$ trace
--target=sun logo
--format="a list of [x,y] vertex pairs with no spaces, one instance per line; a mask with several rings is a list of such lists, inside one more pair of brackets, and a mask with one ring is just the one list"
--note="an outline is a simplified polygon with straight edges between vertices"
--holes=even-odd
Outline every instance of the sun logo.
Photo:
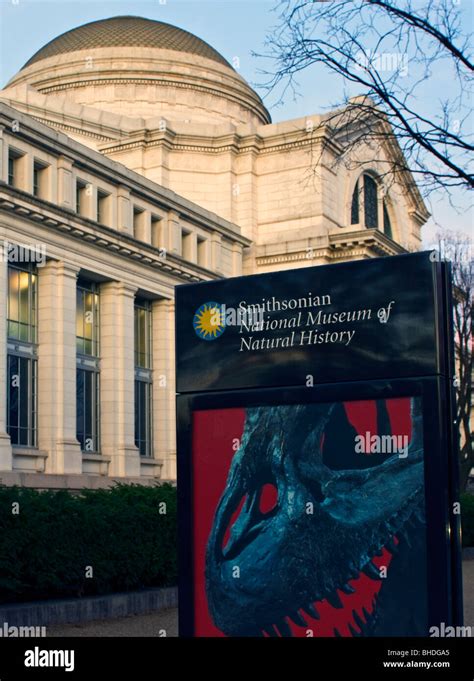
[[199,338],[209,341],[219,337],[225,332],[225,323],[223,307],[219,304],[215,302],[207,302],[200,306],[195,313],[193,320],[193,326],[195,331]]

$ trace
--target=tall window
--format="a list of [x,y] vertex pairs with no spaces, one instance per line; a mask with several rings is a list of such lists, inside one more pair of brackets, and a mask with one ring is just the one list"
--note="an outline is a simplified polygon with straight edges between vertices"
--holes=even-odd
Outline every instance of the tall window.
[[150,301],[136,298],[134,313],[135,339],[135,442],[141,456],[152,456],[152,353],[151,330],[151,305]]
[[84,216],[86,215],[87,195],[87,188],[88,186],[86,182],[79,179],[76,180],[76,214]]
[[17,187],[19,186],[20,162],[22,158],[22,154],[13,149],[10,148],[8,152],[8,183],[10,186]]
[[133,233],[135,238],[142,241],[145,241],[145,218],[146,216],[145,211],[137,207],[133,207]]
[[110,195],[102,190],[97,190],[97,222],[100,224],[107,225],[108,223],[109,216],[108,212],[109,208],[109,203]]
[[[379,188],[376,180],[371,175],[365,174],[357,181],[354,189],[351,202],[351,225],[360,224],[361,220],[361,216],[363,216],[363,226],[369,229],[378,229],[380,224],[379,215]],[[382,200],[382,210],[383,230],[386,235],[392,238],[392,228],[389,214],[385,198]]]
[[48,198],[48,179],[47,175],[48,173],[48,169],[47,165],[39,161],[34,160],[33,173],[33,193],[35,197],[46,199],[44,198]]
[[84,452],[98,452],[100,448],[99,437],[99,378],[99,294],[96,284],[79,279],[77,287],[76,314],[76,339],[77,375],[76,396],[77,438]]
[[7,373],[7,431],[10,436],[12,445],[37,447],[37,278],[36,269],[28,264],[10,264],[8,268],[7,330],[8,338]]
[[368,175],[364,175],[364,210],[365,226],[368,228],[378,229],[378,196],[377,185],[374,179]]

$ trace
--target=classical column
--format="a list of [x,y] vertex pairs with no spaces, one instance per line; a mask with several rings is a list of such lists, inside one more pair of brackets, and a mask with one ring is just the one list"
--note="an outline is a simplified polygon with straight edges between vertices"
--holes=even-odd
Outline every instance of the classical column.
[[43,267],[38,268],[39,281],[38,290],[38,439],[39,449],[47,451],[46,472],[56,474],[80,474],[82,470],[82,456],[79,443],[76,439],[76,285],[79,268],[64,262],[50,261]]
[[7,311],[8,273],[8,265],[3,248],[3,242],[0,245],[0,387],[1,393],[0,406],[0,471],[12,471],[12,450],[9,436],[6,431],[6,420],[7,414],[6,410],[7,382]]
[[134,297],[136,289],[120,282],[111,282],[102,285],[100,291],[100,323],[101,337],[100,348],[101,364],[100,375],[101,387],[100,391],[101,409],[101,454],[112,457],[108,475],[124,477],[138,477],[140,473],[140,456],[134,440]]
[[162,299],[154,302],[152,309],[153,341],[153,408],[154,458],[163,460],[163,467],[161,471],[161,478],[171,480],[176,480],[176,426],[175,405],[176,393],[175,388],[174,301]]

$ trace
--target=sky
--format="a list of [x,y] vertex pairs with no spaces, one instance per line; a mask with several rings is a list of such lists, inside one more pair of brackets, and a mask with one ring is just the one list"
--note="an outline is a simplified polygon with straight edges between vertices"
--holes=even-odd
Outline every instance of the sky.
[[[269,61],[255,55],[265,53],[265,39],[279,20],[275,10],[276,0],[149,0],[145,2],[121,2],[114,0],[65,0],[46,2],[42,0],[0,0],[0,87],[4,86],[34,53],[48,42],[62,33],[87,22],[118,15],[142,16],[176,25],[193,33],[207,42],[233,64],[238,63],[240,73],[264,98],[264,92],[258,86],[266,81],[265,71],[270,67]],[[343,84],[322,66],[318,65],[302,73],[299,79],[299,96],[295,99],[290,93],[277,106],[275,96],[263,99],[275,122],[316,114],[331,108],[342,99]],[[451,206],[445,193],[438,192],[431,196],[428,207],[434,216],[423,229],[423,241],[425,246],[431,245],[438,226],[474,234],[471,199],[459,193],[453,194],[457,210]],[[431,97],[437,97],[438,93],[424,92],[421,96],[425,98],[428,109]],[[445,75],[440,73],[441,90],[449,87]],[[465,9],[467,4],[470,11],[472,0],[462,0]],[[469,10],[465,20],[472,19]]]

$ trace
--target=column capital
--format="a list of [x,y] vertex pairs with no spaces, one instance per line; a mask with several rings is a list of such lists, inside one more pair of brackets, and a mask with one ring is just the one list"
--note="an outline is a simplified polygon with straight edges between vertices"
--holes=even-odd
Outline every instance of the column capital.
[[47,272],[52,271],[59,275],[68,276],[72,278],[77,278],[81,268],[74,264],[63,261],[57,260],[48,260],[46,264],[43,267],[39,268],[40,273],[42,271]]
[[138,290],[138,287],[124,282],[118,281],[112,281],[108,282],[101,283],[101,289],[107,291],[111,291],[116,293],[116,295],[129,296],[127,297],[133,298],[136,294]]
[[130,188],[126,185],[120,184],[117,189],[117,193],[118,197],[125,198],[130,198],[131,192]]
[[154,299],[152,302],[152,306],[155,307],[155,306],[162,309],[166,307],[167,308],[174,311],[175,303],[174,299],[170,298],[157,298],[159,299]]
[[58,169],[62,169],[72,171],[73,166],[74,162],[72,158],[69,157],[64,155],[60,155],[57,160],[58,168]]

